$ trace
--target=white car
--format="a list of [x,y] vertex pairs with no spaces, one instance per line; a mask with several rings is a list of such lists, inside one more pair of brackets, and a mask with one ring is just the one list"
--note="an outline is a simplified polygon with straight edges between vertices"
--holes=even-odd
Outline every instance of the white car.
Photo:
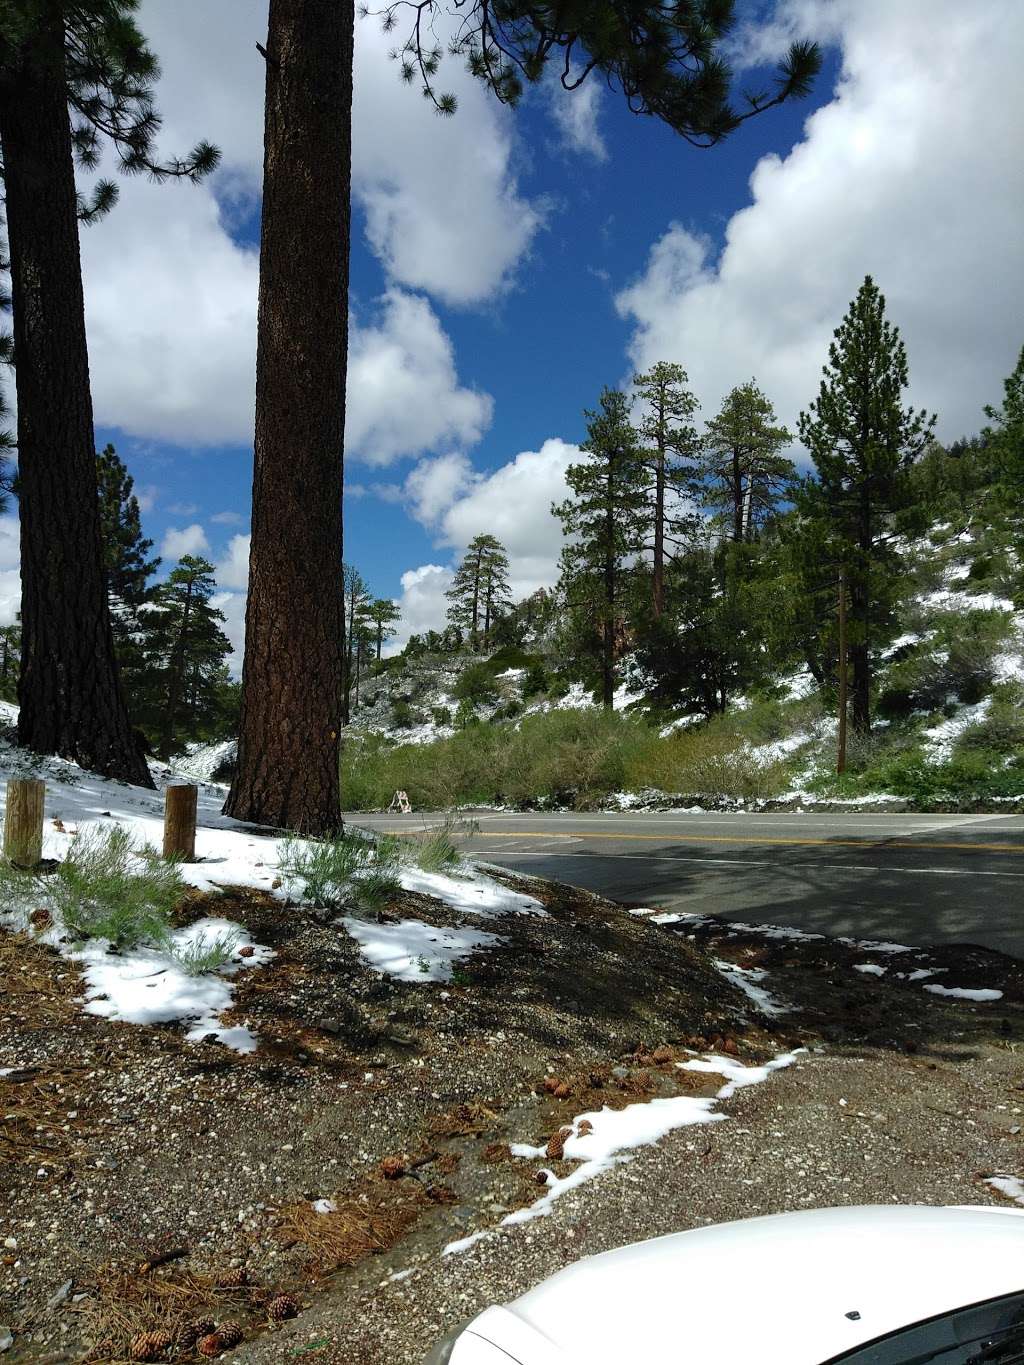
[[423,1365],[759,1365],[965,1365],[969,1362],[1024,1363],[1024,1208],[873,1206],[827,1209],[760,1217],[670,1235],[580,1260],[505,1306],[490,1307],[433,1348]]

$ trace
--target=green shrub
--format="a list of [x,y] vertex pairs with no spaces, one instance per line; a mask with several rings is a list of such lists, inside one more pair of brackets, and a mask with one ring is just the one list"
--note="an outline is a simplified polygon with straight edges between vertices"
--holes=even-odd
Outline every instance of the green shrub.
[[475,663],[463,670],[453,688],[453,694],[457,699],[476,705],[491,704],[498,700],[499,692],[493,673],[487,663]]
[[236,929],[217,933],[201,933],[187,943],[169,945],[168,951],[179,968],[189,976],[198,976],[219,970],[234,958],[242,936]]
[[349,889],[350,898],[354,901],[358,908],[366,914],[375,914],[388,908],[402,890],[401,884],[394,872],[384,869],[371,869],[353,880]]
[[524,699],[528,699],[545,694],[548,690],[550,681],[546,669],[540,660],[534,659],[527,668],[522,683],[522,692]]
[[416,724],[416,716],[408,700],[399,698],[393,701],[391,708],[391,724],[394,729],[410,729]]
[[292,837],[283,840],[279,848],[278,867],[285,881],[298,884],[303,899],[320,906],[335,906],[342,900],[355,874],[373,864],[375,852],[372,842],[360,835],[344,833],[333,838],[318,840],[302,840]]
[[433,873],[450,874],[458,870],[462,862],[462,855],[452,836],[457,829],[469,830],[471,825],[456,820],[452,815],[447,814],[443,824],[430,830],[415,843],[413,856],[416,863],[422,870]]
[[477,724],[476,705],[472,700],[464,697],[459,703],[454,720],[454,724],[457,729],[462,729],[467,726]]
[[447,707],[435,707],[432,711],[432,717],[433,723],[437,726],[450,726],[452,723],[452,711]]
[[171,914],[186,889],[176,864],[161,861],[152,848],[135,846],[129,833],[121,828],[85,827],[74,836],[65,860],[43,885],[51,903],[73,938],[105,938],[119,951],[145,942],[166,943]]

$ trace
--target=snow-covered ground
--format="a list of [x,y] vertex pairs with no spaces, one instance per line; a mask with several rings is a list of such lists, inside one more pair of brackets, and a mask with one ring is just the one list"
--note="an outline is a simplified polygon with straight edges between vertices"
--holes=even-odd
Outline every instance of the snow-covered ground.
[[[31,930],[83,968],[85,1011],[141,1025],[183,1021],[191,1039],[212,1036],[240,1051],[251,1051],[259,1041],[244,1025],[222,1025],[218,1019],[233,1003],[232,979],[239,971],[257,969],[274,955],[269,949],[253,942],[240,924],[212,915],[166,937],[114,953],[106,939],[72,940],[48,894],[46,878],[33,878],[21,903],[0,907],[0,926],[29,930],[31,911],[46,908],[52,920]],[[162,846],[163,794],[100,777],[62,759],[33,756],[7,741],[0,742],[0,819],[5,812],[7,779],[32,775],[46,781],[43,858],[64,862],[79,836],[120,829],[130,837],[139,871],[145,869],[147,853]],[[251,886],[285,901],[299,890],[279,866],[285,841],[222,815],[223,788],[203,783],[199,789],[195,861],[177,865],[184,884],[214,894],[226,887]],[[451,979],[453,964],[500,941],[499,935],[475,930],[437,929],[415,920],[372,926],[350,916],[339,920],[371,967],[404,981],[439,982]],[[403,863],[394,872],[403,888],[429,897],[456,910],[492,920],[510,914],[544,915],[543,905],[534,898],[510,890],[467,861],[454,876],[428,872]],[[194,957],[217,948],[221,964],[195,974]],[[164,785],[176,775],[163,766],[154,768],[157,781]],[[7,707],[4,719],[11,721],[13,708]]]

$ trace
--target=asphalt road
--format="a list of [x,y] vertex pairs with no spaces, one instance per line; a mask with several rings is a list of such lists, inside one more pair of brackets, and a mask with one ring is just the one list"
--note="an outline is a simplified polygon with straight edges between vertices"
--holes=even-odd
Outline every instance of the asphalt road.
[[[473,855],[519,872],[570,882],[623,902],[840,935],[899,941],[914,945],[973,943],[1024,958],[1024,817],[980,815],[844,814],[735,814],[601,813],[511,814],[484,812],[476,817],[480,829],[467,843]],[[352,822],[369,828],[415,830],[439,821],[440,815],[417,813],[410,817],[354,815]]]

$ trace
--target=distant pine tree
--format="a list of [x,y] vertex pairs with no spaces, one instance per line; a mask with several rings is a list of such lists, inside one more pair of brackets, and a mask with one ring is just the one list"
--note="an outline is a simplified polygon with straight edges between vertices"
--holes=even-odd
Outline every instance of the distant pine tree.
[[481,641],[481,623],[483,642],[488,641],[493,621],[512,604],[508,588],[509,562],[505,548],[492,534],[479,534],[471,541],[446,593],[449,603],[447,618],[450,625],[469,637],[472,647],[477,648]]
[[17,684],[21,645],[21,632],[19,622],[0,628],[0,701],[15,702],[17,697]]
[[396,635],[395,625],[401,618],[401,611],[397,603],[391,599],[375,598],[365,607],[365,618],[373,626],[376,661],[380,660],[384,641]]
[[655,620],[663,613],[665,602],[665,562],[694,534],[695,518],[692,502],[698,437],[692,419],[700,404],[689,389],[687,372],[679,365],[659,362],[647,373],[634,376],[634,386],[646,409],[640,428],[644,448],[642,461],[649,475],[646,545],[652,556],[652,609]]
[[800,438],[814,459],[818,478],[803,483],[798,502],[804,516],[821,525],[834,562],[844,570],[849,589],[849,654],[853,676],[853,726],[860,735],[869,733],[871,721],[871,647],[873,628],[890,594],[896,568],[893,516],[911,497],[909,469],[930,443],[935,417],[902,406],[902,394],[908,383],[907,355],[897,328],[885,318],[885,299],[868,275],[834,336],[817,398],[799,418]]
[[630,402],[622,392],[605,389],[598,412],[588,412],[587,438],[579,450],[584,459],[567,467],[566,481],[574,496],[552,508],[568,540],[562,554],[562,588],[571,616],[591,622],[598,644],[602,699],[605,710],[613,709],[616,678],[616,660],[622,650],[626,609],[626,589],[643,541],[644,518],[647,505],[647,474],[637,434],[629,422]]
[[160,557],[148,558],[154,543],[142,535],[139,503],[133,491],[135,482],[109,442],[96,456],[104,567],[108,596],[112,607],[124,605],[134,611],[150,596],[148,581],[160,564]]
[[350,720],[351,696],[355,678],[358,628],[362,614],[370,599],[368,588],[360,573],[351,565],[343,563],[342,570],[342,714],[342,725],[348,725]]
[[752,380],[734,388],[725,398],[718,413],[708,424],[702,440],[701,472],[705,480],[704,502],[727,517],[731,539],[737,542],[752,541],[759,527],[775,515],[779,502],[791,492],[796,466],[780,452],[794,440],[792,433],[778,422],[771,402]]
[[232,648],[222,629],[224,614],[210,604],[216,588],[213,565],[201,558],[186,555],[154,593],[152,604],[145,611],[144,655],[146,680],[143,721],[146,731],[155,738],[157,755],[166,761],[185,741],[200,737],[204,726],[219,715],[224,703],[223,690],[230,685],[225,661]]

